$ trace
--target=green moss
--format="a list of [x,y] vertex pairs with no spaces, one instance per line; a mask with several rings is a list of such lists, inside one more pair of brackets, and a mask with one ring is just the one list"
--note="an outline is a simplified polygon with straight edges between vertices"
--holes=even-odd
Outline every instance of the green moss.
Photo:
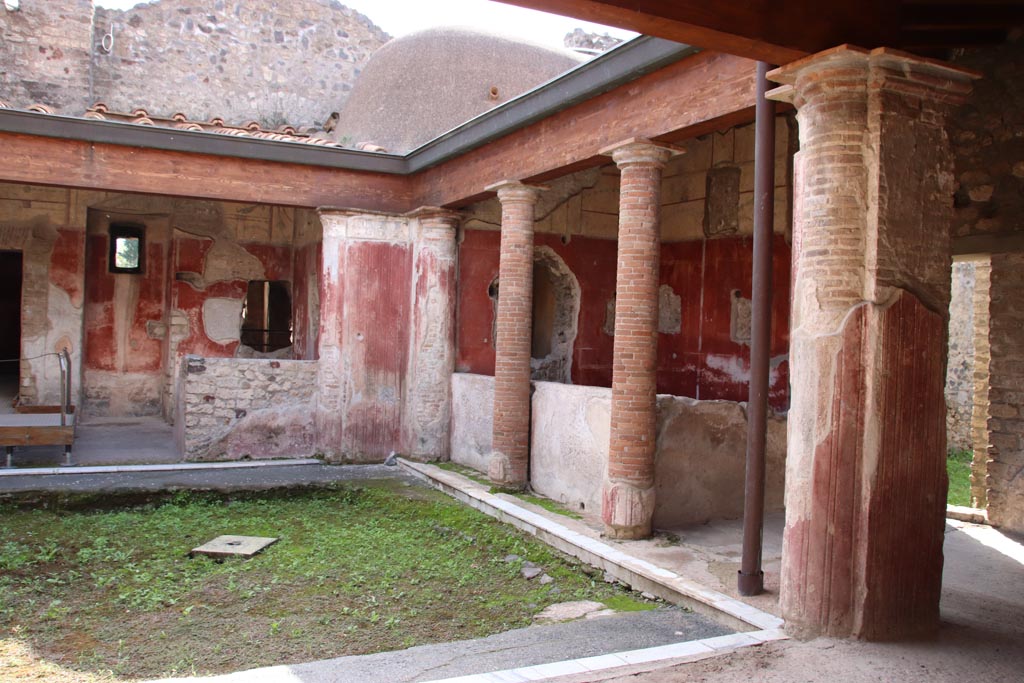
[[971,506],[970,476],[973,457],[972,451],[964,449],[965,450],[950,450],[947,455],[947,470],[949,485],[947,500],[948,504],[963,506]]
[[[111,671],[122,677],[154,678],[186,673],[215,674],[243,668],[397,649],[421,644],[479,637],[531,624],[533,615],[556,601],[592,600],[627,610],[646,604],[622,587],[592,580],[576,563],[536,540],[432,489],[391,480],[319,489],[296,489],[227,495],[183,493],[145,498],[107,497],[91,507],[84,499],[55,499],[0,507],[0,619],[6,636],[91,672]],[[188,550],[222,534],[278,537],[279,542],[250,560],[189,558]],[[504,561],[511,554],[542,566],[556,582],[544,586],[521,577],[519,563]]]
[[479,472],[471,468],[450,462],[444,462],[442,463],[435,463],[437,467],[444,470],[456,473],[484,486],[490,487],[491,483]]
[[600,601],[608,608],[621,612],[633,612],[653,610],[659,607],[659,602],[651,601],[629,595],[615,595]]

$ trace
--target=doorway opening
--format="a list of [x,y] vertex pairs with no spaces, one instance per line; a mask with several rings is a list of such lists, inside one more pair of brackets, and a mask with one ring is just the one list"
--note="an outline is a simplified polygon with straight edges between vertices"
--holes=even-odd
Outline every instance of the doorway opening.
[[0,251],[0,362],[0,412],[13,412],[18,393],[20,374],[21,339],[21,309],[23,264],[22,253],[18,251]]

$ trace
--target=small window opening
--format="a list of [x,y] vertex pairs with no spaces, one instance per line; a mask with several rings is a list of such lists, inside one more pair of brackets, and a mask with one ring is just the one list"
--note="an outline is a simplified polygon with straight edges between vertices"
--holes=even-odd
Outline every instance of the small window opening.
[[249,281],[246,297],[243,303],[240,339],[241,343],[258,351],[266,353],[291,346],[293,342],[292,309],[289,281]]
[[115,223],[110,225],[109,234],[110,239],[109,256],[109,271],[113,273],[123,273],[136,274],[144,272],[144,257],[145,249],[144,234],[145,230],[143,226],[128,224]]

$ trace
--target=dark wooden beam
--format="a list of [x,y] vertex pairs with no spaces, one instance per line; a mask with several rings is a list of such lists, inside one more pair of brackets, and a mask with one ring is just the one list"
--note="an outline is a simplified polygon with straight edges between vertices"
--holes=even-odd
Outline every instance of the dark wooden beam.
[[345,170],[333,168],[94,143],[57,138],[0,132],[0,147],[4,152],[4,163],[0,165],[0,181],[80,188],[315,208],[319,206],[351,206],[380,211],[407,211],[412,205],[409,179],[403,176]]
[[632,137],[674,141],[752,121],[755,92],[755,63],[749,59],[718,53],[702,52],[496,140],[487,145],[415,175],[417,205],[462,206],[487,196],[484,187],[505,179],[540,181],[591,165],[609,162],[598,154],[604,147]]
[[849,43],[872,47],[894,44],[899,5],[896,0],[840,0],[824,3],[818,0],[639,0],[498,0],[506,3],[627,29],[705,48],[781,65],[838,44]]

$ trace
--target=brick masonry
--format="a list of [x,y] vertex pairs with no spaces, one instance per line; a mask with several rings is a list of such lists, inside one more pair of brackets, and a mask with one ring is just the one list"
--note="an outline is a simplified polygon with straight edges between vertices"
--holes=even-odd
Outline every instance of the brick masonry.
[[618,147],[610,152],[621,172],[620,187],[614,350],[608,469],[601,506],[606,535],[617,538],[642,538],[650,535],[654,503],[654,458],[656,446],[656,386],[659,312],[660,211],[661,171],[673,152],[645,141],[634,141]]
[[284,3],[229,0],[201,3],[190,0],[161,0],[125,10],[94,8],[90,1],[23,0],[19,11],[0,10],[0,28],[4,49],[0,54],[0,97],[16,107],[41,102],[64,114],[79,115],[94,102],[103,101],[113,110],[130,112],[141,106],[151,114],[168,116],[181,111],[191,118],[207,120],[218,115],[228,122],[243,123],[254,119],[271,128],[286,123],[297,126],[322,126],[332,112],[340,110],[369,55],[388,40],[388,36],[364,16],[332,0],[299,0]]
[[991,317],[989,338],[991,356],[988,401],[988,438],[987,497],[989,518],[993,524],[1018,533],[1024,533],[1024,406],[1024,299],[1024,253],[993,254],[991,260]]
[[772,71],[772,79],[792,87],[785,95],[797,106],[801,146],[796,159],[794,190],[794,276],[791,354],[792,400],[788,426],[787,486],[781,597],[787,632],[802,637],[826,635],[884,640],[934,632],[938,627],[946,485],[945,462],[946,407],[943,394],[950,282],[947,231],[952,217],[953,165],[944,125],[950,110],[969,93],[971,78],[962,72],[881,50],[869,52],[843,46]]
[[490,479],[498,485],[517,488],[525,486],[528,481],[532,318],[535,207],[540,189],[511,181],[488,189],[496,190],[502,207],[498,310],[496,332],[496,350],[492,453],[488,471]]
[[315,452],[314,415],[317,363],[312,361],[206,358],[187,356],[183,360],[179,401],[179,420],[176,426],[178,443],[186,459],[195,461],[252,459],[312,456]]

